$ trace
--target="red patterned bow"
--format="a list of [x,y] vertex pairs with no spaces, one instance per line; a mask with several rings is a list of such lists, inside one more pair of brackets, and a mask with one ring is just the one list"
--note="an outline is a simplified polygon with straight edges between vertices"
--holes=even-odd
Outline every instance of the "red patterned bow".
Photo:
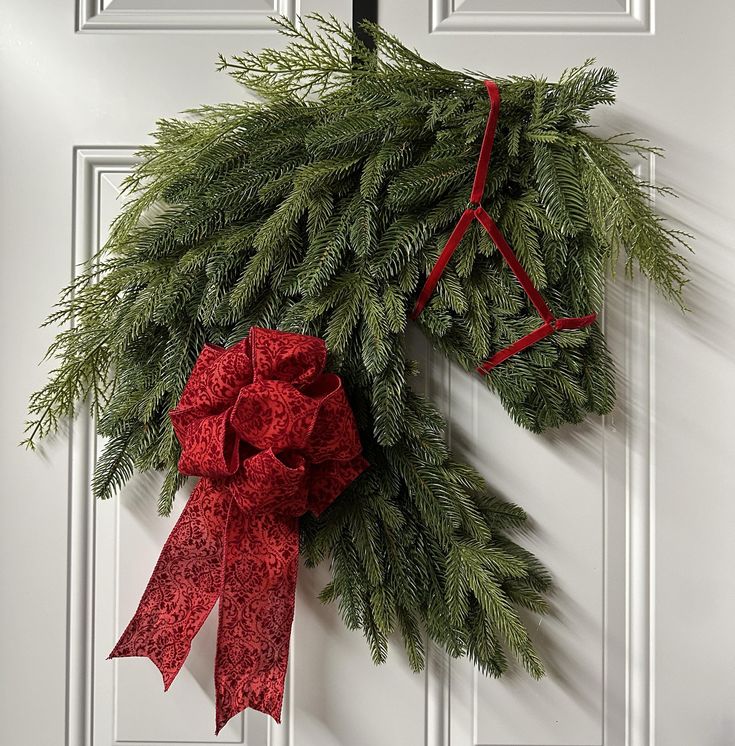
[[134,616],[109,657],[148,656],[160,670],[167,690],[187,657],[192,640],[219,598],[220,602],[215,668],[216,732],[234,715],[250,706],[280,721],[298,564],[299,535],[298,517],[309,511],[319,515],[368,465],[362,456],[357,428],[338,375],[325,373],[326,348],[322,339],[254,327],[247,338],[227,349],[207,345],[200,354],[177,407],[169,413],[182,448],[179,468],[182,473],[202,476],[166,543]]

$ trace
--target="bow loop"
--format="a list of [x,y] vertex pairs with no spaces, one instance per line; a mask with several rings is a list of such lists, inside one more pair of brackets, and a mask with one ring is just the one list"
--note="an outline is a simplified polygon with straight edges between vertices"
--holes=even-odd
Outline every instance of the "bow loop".
[[241,475],[228,486],[238,506],[245,511],[268,512],[296,517],[303,515],[308,509],[308,471],[306,461],[300,454],[288,451],[277,454],[271,448],[260,452],[247,459],[243,465]]
[[208,416],[186,421],[186,417],[175,410],[170,413],[176,435],[182,447],[178,467],[180,472],[185,475],[217,478],[235,475],[240,465],[240,443],[236,433],[229,421],[230,415],[229,410],[216,415]]
[[241,438],[258,449],[274,449],[278,451],[286,449],[300,449],[305,446],[317,412],[318,402],[300,391],[290,383],[274,380],[255,381],[241,390],[231,414],[231,422],[235,430]]
[[311,462],[319,463],[332,459],[342,461],[348,461],[359,454],[362,449],[355,420],[347,399],[341,379],[336,374],[325,374],[317,384],[323,389],[318,396],[319,404],[311,431],[305,449]]
[[176,410],[182,414],[192,418],[212,413],[218,413],[234,404],[241,388],[252,380],[253,372],[246,339],[228,348],[211,345],[205,345],[196,362],[182,393],[181,398]]
[[326,363],[326,346],[323,340],[315,337],[255,327],[250,330],[250,341],[255,380],[264,380],[285,381],[297,386],[305,385],[313,382],[322,372]]

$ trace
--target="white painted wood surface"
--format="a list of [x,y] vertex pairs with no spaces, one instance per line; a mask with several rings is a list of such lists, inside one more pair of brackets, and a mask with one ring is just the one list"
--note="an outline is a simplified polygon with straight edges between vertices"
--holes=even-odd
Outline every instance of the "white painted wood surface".
[[257,713],[234,719],[217,740],[213,735],[213,619],[196,639],[188,663],[166,696],[157,671],[147,660],[104,660],[135,605],[172,521],[155,519],[155,479],[138,477],[119,500],[94,504],[87,484],[97,445],[88,424],[80,419],[70,440],[57,438],[41,458],[18,449],[27,395],[42,383],[47,369],[36,365],[52,335],[37,328],[73,266],[98,247],[117,209],[119,184],[156,119],[197,104],[235,99],[241,90],[213,68],[217,54],[277,43],[265,20],[274,9],[287,14],[317,10],[350,16],[347,0],[261,1],[7,0],[0,11],[0,199],[2,344],[6,359],[0,369],[0,470],[5,484],[0,539],[0,745],[87,746],[230,743],[276,746],[725,746],[735,745],[735,648],[729,635],[735,610],[732,483],[735,358],[733,218],[735,155],[730,133],[735,107],[729,90],[735,10],[723,0],[695,6],[680,0],[588,0],[383,0],[380,21],[412,46],[447,66],[482,69],[497,75],[531,73],[552,76],[592,55],[620,71],[619,105],[597,117],[606,131],[633,130],[667,148],[669,157],[642,164],[642,175],[677,188],[682,197],[660,207],[697,235],[689,318],[684,318],[635,281],[612,284],[604,320],[620,371],[620,404],[613,417],[539,437],[516,428],[487,389],[411,340],[427,369],[425,385],[450,418],[452,444],[484,472],[497,491],[525,506],[536,522],[524,541],[553,569],[557,582],[554,614],[533,629],[551,672],[541,684],[514,673],[504,682],[490,681],[433,650],[426,674],[412,675],[396,645],[386,666],[375,669],[360,634],[345,632],[335,610],[315,600],[327,569],[301,572],[284,722],[279,728]]

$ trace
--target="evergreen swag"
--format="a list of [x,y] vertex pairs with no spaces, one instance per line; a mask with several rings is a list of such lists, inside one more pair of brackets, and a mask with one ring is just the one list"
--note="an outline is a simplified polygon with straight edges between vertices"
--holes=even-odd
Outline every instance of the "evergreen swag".
[[[329,346],[332,367],[345,378],[371,468],[321,517],[302,520],[302,553],[311,566],[329,556],[333,578],[320,597],[337,602],[346,625],[363,630],[376,663],[386,659],[388,635],[400,630],[412,667],[422,668],[425,632],[453,656],[467,655],[485,672],[497,676],[507,669],[509,649],[535,677],[544,672],[518,611],[545,612],[549,577],[539,561],[508,537],[526,520],[523,511],[494,497],[477,471],[453,458],[444,442],[442,418],[432,404],[408,386],[417,366],[404,357],[404,336],[408,315],[423,280],[466,204],[489,106],[481,75],[449,71],[423,59],[376,25],[364,25],[376,46],[369,50],[339,21],[315,16],[306,26],[277,21],[290,46],[220,61],[223,69],[265,101],[195,108],[195,121],[163,120],[125,187],[133,197],[115,222],[107,245],[66,290],[48,323],[70,325],[58,334],[48,353],[58,364],[47,385],[31,399],[27,443],[32,446],[88,401],[106,445],[94,472],[94,495],[109,498],[137,469],[166,471],[158,507],[167,515],[184,480],[176,470],[179,448],[168,419],[204,341],[230,345],[258,325],[322,336]],[[615,266],[620,251],[668,297],[680,303],[687,265],[673,247],[687,239],[651,211],[651,186],[636,178],[621,154],[653,152],[643,141],[624,137],[600,140],[585,129],[591,108],[614,101],[615,72],[586,64],[565,72],[557,84],[526,76],[499,80],[503,104],[484,203],[557,316],[581,316],[602,305],[604,275]],[[474,222],[418,323],[434,347],[467,370],[538,325],[538,316],[484,231]],[[515,421],[535,432],[610,411],[614,397],[613,366],[597,325],[553,335],[504,363],[485,378]]]

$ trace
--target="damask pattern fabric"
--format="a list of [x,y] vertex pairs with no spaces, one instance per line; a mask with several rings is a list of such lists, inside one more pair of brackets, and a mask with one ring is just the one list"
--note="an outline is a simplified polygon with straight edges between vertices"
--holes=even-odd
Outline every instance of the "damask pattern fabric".
[[220,603],[215,667],[216,733],[235,714],[250,706],[280,721],[298,565],[299,535],[298,517],[309,511],[318,516],[366,467],[356,425],[339,376],[324,372],[326,349],[322,339],[253,327],[247,338],[227,349],[209,345],[202,350],[176,408],[169,415],[182,448],[179,471],[202,477],[166,542],[138,608],[109,657],[142,656],[150,658],[161,672],[167,690],[186,660],[193,639],[218,599]]

